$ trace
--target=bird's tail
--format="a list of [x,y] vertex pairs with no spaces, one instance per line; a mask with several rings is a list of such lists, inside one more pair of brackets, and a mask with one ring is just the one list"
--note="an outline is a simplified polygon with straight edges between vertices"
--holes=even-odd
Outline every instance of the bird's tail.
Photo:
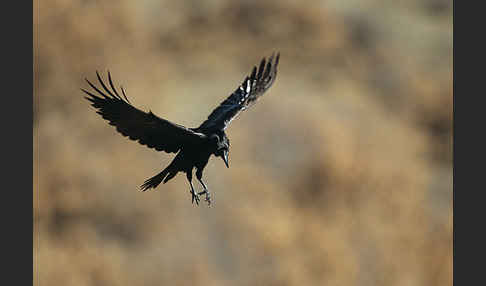
[[141,191],[143,192],[151,188],[156,188],[169,173],[169,167],[171,166],[168,166],[168,167],[158,174],[146,180],[140,187]]

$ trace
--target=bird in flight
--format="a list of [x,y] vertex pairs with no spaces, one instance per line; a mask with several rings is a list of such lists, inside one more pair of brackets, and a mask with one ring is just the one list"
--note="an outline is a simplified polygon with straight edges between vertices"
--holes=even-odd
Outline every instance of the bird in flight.
[[[240,112],[245,110],[255,103],[273,84],[276,77],[280,54],[272,55],[267,60],[263,57],[258,68],[255,65],[250,75],[246,77],[236,90],[217,107],[198,128],[188,128],[159,117],[151,112],[145,112],[136,108],[130,103],[122,86],[120,86],[121,94],[116,90],[108,70],[108,81],[111,91],[103,81],[98,72],[96,72],[101,88],[97,87],[86,78],[87,83],[96,91],[92,92],[82,89],[82,91],[87,94],[86,98],[102,117],[115,127],[118,132],[132,140],[137,141],[141,144],[159,151],[177,154],[170,164],[161,172],[145,181],[139,188],[144,191],[157,187],[161,182],[165,183],[176,176],[178,172],[185,172],[189,182],[192,202],[198,205],[200,200],[199,196],[205,195],[205,201],[210,205],[212,200],[206,184],[202,181],[203,171],[211,155],[222,158],[225,164],[229,168],[228,158],[230,143],[225,131],[229,124]],[[201,192],[196,192],[192,182],[193,168],[196,168],[196,177],[203,189]]]

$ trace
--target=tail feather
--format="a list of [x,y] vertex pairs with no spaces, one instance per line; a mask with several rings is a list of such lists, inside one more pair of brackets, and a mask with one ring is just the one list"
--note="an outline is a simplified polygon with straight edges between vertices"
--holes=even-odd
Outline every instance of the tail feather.
[[161,172],[153,177],[150,178],[145,181],[140,187],[141,191],[143,192],[151,188],[153,188],[155,189],[162,181],[167,175],[169,172],[168,167]]

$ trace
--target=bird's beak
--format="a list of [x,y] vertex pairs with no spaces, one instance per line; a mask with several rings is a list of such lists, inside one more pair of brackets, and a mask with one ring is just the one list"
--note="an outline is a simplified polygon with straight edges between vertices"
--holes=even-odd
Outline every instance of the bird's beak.
[[222,156],[223,161],[224,161],[226,166],[228,167],[226,168],[229,168],[228,157],[228,151],[224,151],[223,155]]

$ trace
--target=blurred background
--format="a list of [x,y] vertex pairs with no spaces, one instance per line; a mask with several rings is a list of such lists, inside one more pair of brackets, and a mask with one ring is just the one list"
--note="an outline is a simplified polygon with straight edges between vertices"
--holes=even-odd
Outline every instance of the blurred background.
[[[38,285],[452,285],[452,112],[453,108],[452,73],[452,1],[441,0],[383,1],[275,1],[156,1],[44,0],[34,2],[34,238],[34,278]],[[274,51],[281,53],[278,77],[274,85],[259,102],[233,122],[227,132],[231,140],[230,169],[213,156],[203,174],[213,196],[213,207],[191,205],[188,181],[183,174],[153,191],[143,193],[138,190],[143,181],[161,171],[172,159],[174,154],[159,153],[124,138],[103,120],[84,99],[80,88],[89,88],[84,78],[96,81],[96,69],[105,77],[109,69],[117,86],[122,85],[134,106],[188,127],[197,127],[239,84],[260,60]]]

